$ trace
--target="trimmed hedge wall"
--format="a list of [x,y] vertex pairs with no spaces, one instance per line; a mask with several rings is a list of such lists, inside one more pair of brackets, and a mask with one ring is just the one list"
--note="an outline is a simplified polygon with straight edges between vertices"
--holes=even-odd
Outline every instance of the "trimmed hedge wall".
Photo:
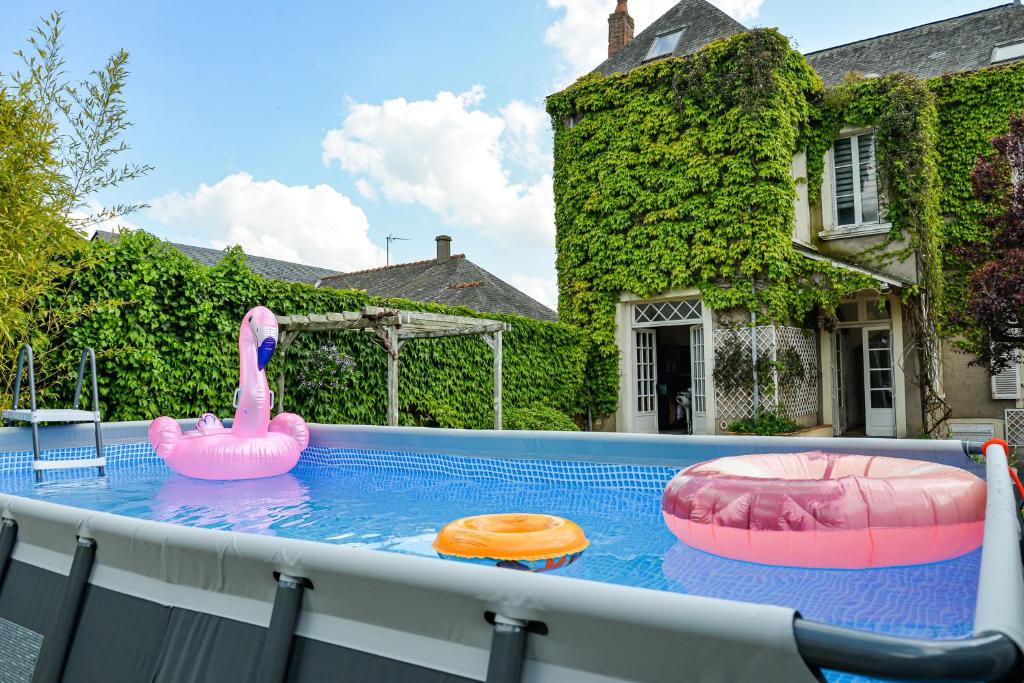
[[[504,335],[504,403],[512,410],[542,404],[573,417],[582,412],[583,358],[578,331],[568,325],[508,315],[480,314],[467,309],[371,297],[359,291],[328,289],[262,278],[245,268],[245,256],[239,248],[229,249],[216,268],[201,266],[162,241],[144,232],[124,233],[118,243],[91,242],[97,263],[77,274],[67,307],[96,306],[94,313],[78,321],[60,342],[60,361],[71,369],[75,349],[93,345],[99,355],[99,384],[104,420],[150,419],[160,415],[195,416],[207,411],[229,417],[238,374],[237,335],[242,316],[252,306],[264,304],[280,315],[335,312],[375,305],[501,319],[512,324],[512,330]],[[286,409],[315,422],[386,424],[386,354],[366,333],[304,333],[288,351]],[[400,423],[469,428],[492,427],[493,353],[481,338],[469,338],[408,341],[400,358]],[[332,393],[311,391],[300,386],[297,376],[304,354],[329,339],[357,362],[350,386]],[[70,401],[74,379],[68,376],[58,384],[56,400]],[[268,378],[277,376],[279,357],[268,367]]]

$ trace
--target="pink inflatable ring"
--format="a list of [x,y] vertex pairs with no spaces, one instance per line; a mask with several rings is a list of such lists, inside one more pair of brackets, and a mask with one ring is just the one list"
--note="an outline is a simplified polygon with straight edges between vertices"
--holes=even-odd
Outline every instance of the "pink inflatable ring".
[[726,457],[694,465],[676,474],[663,493],[662,510],[667,525],[678,538],[692,547],[725,557],[764,564],[824,568],[867,568],[931,563],[963,555],[982,545],[986,484],[975,475],[955,467],[907,459],[809,452],[794,454],[769,454]]

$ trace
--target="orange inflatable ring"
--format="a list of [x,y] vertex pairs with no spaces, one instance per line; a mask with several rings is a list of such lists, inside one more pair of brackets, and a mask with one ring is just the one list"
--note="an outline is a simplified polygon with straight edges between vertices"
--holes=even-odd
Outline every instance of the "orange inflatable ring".
[[449,523],[442,529],[433,543],[433,547],[442,558],[537,572],[561,568],[575,561],[589,544],[582,529],[572,521],[551,515],[519,513],[504,513],[465,517]]

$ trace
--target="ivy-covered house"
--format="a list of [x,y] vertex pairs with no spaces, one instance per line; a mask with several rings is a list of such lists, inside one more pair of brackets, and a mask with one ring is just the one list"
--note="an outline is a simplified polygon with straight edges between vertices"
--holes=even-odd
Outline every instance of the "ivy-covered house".
[[1004,434],[1004,410],[1023,408],[1019,366],[993,378],[958,348],[972,337],[957,316],[964,306],[967,267],[957,249],[984,237],[983,208],[973,197],[969,175],[980,154],[991,152],[991,139],[1006,130],[1010,113],[1024,108],[1024,9],[1019,2],[803,55],[776,29],[749,30],[704,0],[683,0],[636,37],[625,0],[619,0],[609,19],[609,58],[591,73],[547,100],[555,134],[555,183],[560,319],[583,327],[591,340],[588,397],[599,428],[639,432],[686,430],[689,415],[694,433],[716,433],[753,412],[755,392],[762,407],[785,414],[803,426],[830,425],[835,434],[897,436],[978,430]]

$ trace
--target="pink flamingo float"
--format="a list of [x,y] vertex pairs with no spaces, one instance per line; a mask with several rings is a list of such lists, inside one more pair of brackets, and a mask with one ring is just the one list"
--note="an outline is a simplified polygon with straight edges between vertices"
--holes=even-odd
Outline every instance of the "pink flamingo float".
[[164,416],[155,419],[147,432],[154,448],[172,470],[188,477],[211,480],[227,480],[250,479],[280,475],[292,469],[309,441],[308,427],[299,415],[284,412],[270,419],[271,395],[264,370],[275,349],[278,331],[276,316],[268,309],[259,305],[245,315],[239,331],[240,378],[236,410],[232,427],[227,429],[215,415],[208,413],[200,417],[195,430],[183,433],[176,419]]

